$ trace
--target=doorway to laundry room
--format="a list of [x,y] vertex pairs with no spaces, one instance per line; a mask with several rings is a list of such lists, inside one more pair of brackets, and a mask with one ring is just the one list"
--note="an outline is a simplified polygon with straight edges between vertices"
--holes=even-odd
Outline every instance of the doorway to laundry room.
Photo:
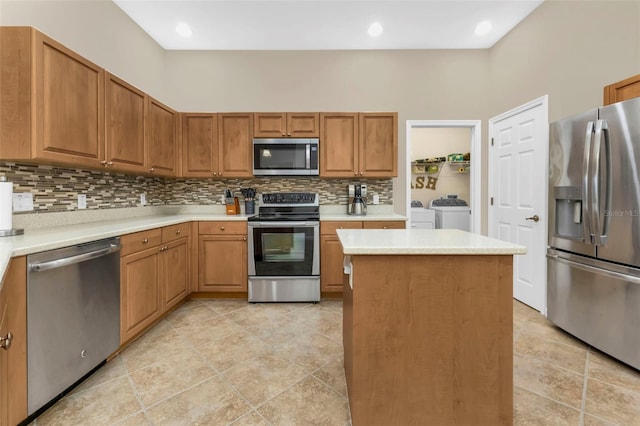
[[480,232],[480,121],[407,121],[407,158],[410,164],[407,170],[407,199],[411,203],[407,210],[411,228],[450,228],[461,229],[473,232]]

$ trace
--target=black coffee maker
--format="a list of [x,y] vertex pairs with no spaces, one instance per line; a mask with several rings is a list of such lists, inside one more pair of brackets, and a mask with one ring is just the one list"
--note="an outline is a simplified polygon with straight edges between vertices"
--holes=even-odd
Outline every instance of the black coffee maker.
[[367,205],[367,186],[360,184],[353,184],[348,186],[348,192],[347,213],[350,215],[366,215]]

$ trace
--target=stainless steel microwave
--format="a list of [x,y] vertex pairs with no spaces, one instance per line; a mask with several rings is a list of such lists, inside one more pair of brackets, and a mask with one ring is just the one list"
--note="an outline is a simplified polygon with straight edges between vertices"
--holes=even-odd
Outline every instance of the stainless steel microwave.
[[256,176],[272,176],[319,175],[319,138],[283,138],[279,139],[253,138],[253,174]]

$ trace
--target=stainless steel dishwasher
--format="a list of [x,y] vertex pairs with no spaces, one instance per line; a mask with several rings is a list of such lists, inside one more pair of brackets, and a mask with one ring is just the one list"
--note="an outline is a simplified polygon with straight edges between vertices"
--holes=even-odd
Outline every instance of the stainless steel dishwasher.
[[120,239],[118,237],[44,252],[28,256],[27,308],[28,412],[30,416],[61,396],[67,389],[100,364],[119,347],[120,335],[120,263],[119,259]]

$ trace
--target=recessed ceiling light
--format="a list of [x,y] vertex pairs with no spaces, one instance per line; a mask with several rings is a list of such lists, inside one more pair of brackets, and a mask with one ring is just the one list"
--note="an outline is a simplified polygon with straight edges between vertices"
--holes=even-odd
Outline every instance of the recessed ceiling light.
[[183,22],[179,22],[176,27],[176,31],[180,36],[185,37],[189,37],[192,35],[192,31],[189,25]]
[[477,25],[475,29],[475,34],[479,36],[488,34],[491,30],[492,29],[492,25],[490,21],[485,20],[477,24]]
[[383,29],[382,25],[378,22],[374,22],[369,26],[368,30],[368,34],[372,37],[377,37],[381,35],[383,31]]

